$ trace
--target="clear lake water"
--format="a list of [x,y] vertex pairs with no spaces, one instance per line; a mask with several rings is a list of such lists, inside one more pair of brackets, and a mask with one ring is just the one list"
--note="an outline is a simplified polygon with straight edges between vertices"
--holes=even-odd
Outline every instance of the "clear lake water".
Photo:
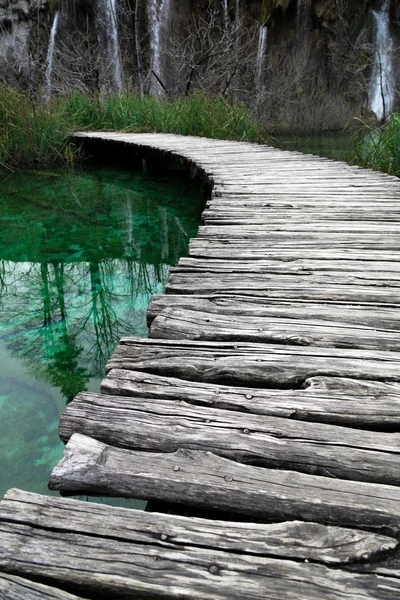
[[102,167],[63,172],[2,173],[0,179],[0,498],[11,486],[48,495],[47,482],[50,471],[62,455],[63,447],[57,432],[59,418],[64,407],[80,390],[98,391],[106,363],[122,335],[147,336],[146,311],[152,294],[163,292],[171,266],[187,253],[189,239],[196,235],[203,203],[199,182],[181,171],[147,175],[139,170],[124,170]]

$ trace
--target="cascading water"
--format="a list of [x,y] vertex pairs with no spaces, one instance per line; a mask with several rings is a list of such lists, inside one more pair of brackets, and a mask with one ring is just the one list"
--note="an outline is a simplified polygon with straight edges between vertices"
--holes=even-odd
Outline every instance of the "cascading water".
[[224,26],[225,32],[228,28],[229,24],[228,0],[222,0],[223,16]]
[[262,86],[263,77],[264,73],[265,59],[267,47],[268,28],[266,23],[260,27],[258,48],[256,66],[256,75],[257,87],[259,90]]
[[[155,95],[161,95],[165,93],[163,86],[165,83],[165,79],[162,67],[161,59],[161,55],[163,48],[162,29],[168,22],[169,18],[170,0],[149,0],[148,9],[149,14],[150,36],[150,43],[152,54],[152,74],[150,88],[151,93]],[[161,81],[163,85],[159,82]]]
[[45,83],[43,97],[46,101],[50,99],[52,91],[52,79],[53,63],[55,42],[60,12],[56,11],[52,25],[48,47],[46,65],[45,79]]
[[297,0],[297,31],[302,32],[309,27],[310,22],[311,18],[311,0]]
[[119,93],[122,89],[122,72],[119,48],[118,27],[116,4],[116,0],[104,0],[104,8],[106,20],[109,59],[113,74],[113,83],[114,89]]
[[389,24],[390,20],[389,7],[390,9],[390,0],[385,0],[379,11],[372,11],[375,27],[375,52],[372,73],[371,85],[369,95],[369,107],[376,115],[379,122],[385,119],[392,113],[395,89],[395,72],[393,62],[393,39],[391,35]]

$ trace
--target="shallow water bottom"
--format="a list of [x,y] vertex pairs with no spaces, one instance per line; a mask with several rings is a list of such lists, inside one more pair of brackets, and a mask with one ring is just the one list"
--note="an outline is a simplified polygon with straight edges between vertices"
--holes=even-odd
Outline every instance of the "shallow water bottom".
[[[51,471],[63,455],[64,446],[58,435],[58,425],[60,416],[65,406],[65,401],[58,388],[43,384],[32,376],[21,361],[12,356],[3,342],[0,342],[0,413],[2,417],[0,421],[0,497],[9,489],[14,487],[45,495],[59,495],[58,492],[48,491],[47,482]],[[76,499],[105,503],[110,505],[141,509],[145,509],[146,501],[117,498],[103,498],[80,496]],[[87,384],[88,391],[98,392],[102,378],[91,378]]]
[[[66,404],[81,390],[99,392],[105,364],[122,336],[147,336],[146,311],[152,294],[163,292],[170,268],[186,253],[189,239],[196,234],[202,206],[199,184],[183,174],[148,176],[140,172],[111,169],[92,169],[75,173],[30,173],[8,176],[0,184],[0,497],[9,489],[15,487],[36,493],[49,494],[47,484],[50,472],[61,458],[64,447],[58,436],[59,418]],[[119,499],[103,499],[108,504],[143,508],[145,502]]]

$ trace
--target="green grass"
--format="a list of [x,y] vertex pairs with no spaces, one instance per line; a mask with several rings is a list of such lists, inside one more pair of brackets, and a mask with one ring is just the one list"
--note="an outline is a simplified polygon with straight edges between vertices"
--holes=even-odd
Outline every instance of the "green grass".
[[47,166],[61,162],[65,163],[71,160],[71,150],[67,141],[65,123],[61,122],[56,112],[39,107],[34,104],[26,97],[11,88],[0,88],[0,164],[5,168],[36,166]]
[[371,127],[364,124],[355,139],[355,147],[353,160],[363,166],[382,171],[396,176],[400,176],[400,113],[394,113],[391,117],[390,121],[379,127]]
[[80,130],[116,130],[128,132],[152,132],[173,133],[223,139],[266,143],[290,150],[296,150],[348,161],[400,176],[400,114],[394,114],[389,122],[378,128],[363,126],[352,143],[348,134],[329,136],[306,137],[302,136],[271,138],[267,133],[267,125],[255,116],[241,103],[233,103],[221,97],[213,98],[200,94],[174,99],[128,94],[103,97],[72,92],[69,96],[55,99],[46,104],[34,102],[25,95],[9,87],[0,87],[0,167],[13,170],[30,168],[41,169],[63,165],[72,165],[82,157],[70,141],[70,134]]
[[266,130],[261,121],[254,117],[243,104],[230,102],[223,98],[213,98],[197,94],[179,99],[144,97],[131,94],[105,97],[87,96],[75,92],[68,96],[54,100],[47,104],[38,104],[13,89],[2,87],[0,91],[0,165],[7,168],[45,168],[62,164],[73,164],[79,157],[69,141],[70,134],[79,130],[116,130],[128,132],[158,132],[200,136],[215,138],[266,143],[267,139]]

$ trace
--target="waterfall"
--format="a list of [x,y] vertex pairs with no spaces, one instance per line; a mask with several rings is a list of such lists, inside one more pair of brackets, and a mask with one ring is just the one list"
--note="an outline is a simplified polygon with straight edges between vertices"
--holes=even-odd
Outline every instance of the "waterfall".
[[259,90],[262,85],[262,81],[264,72],[265,58],[267,47],[267,40],[268,28],[266,23],[260,27],[258,48],[256,66],[256,76],[257,86]]
[[229,17],[228,4],[228,0],[222,0],[223,6],[223,14],[224,30],[227,31],[229,24]]
[[392,54],[393,50],[393,39],[391,35],[389,26],[390,22],[389,7],[390,9],[390,0],[385,0],[379,11],[372,10],[375,28],[375,51],[371,83],[369,94],[369,107],[376,115],[378,120],[381,121],[388,117],[392,112],[395,88],[395,73]]
[[118,26],[116,6],[116,0],[104,0],[104,5],[106,21],[107,37],[109,59],[113,74],[113,83],[114,89],[119,93],[122,89],[122,73],[119,49],[118,30]]
[[49,100],[51,96],[52,90],[52,77],[53,63],[54,53],[55,41],[57,30],[60,11],[56,11],[53,22],[51,30],[47,53],[46,67],[45,78],[45,84],[43,96],[44,100]]
[[297,29],[298,33],[303,32],[309,27],[311,18],[311,0],[297,0],[297,19],[296,17],[297,25]]
[[149,12],[150,38],[150,45],[152,53],[152,72],[156,74],[151,77],[150,92],[155,95],[162,95],[166,91],[160,83],[160,80],[164,86],[166,84],[161,62],[161,54],[163,49],[162,38],[162,29],[169,20],[169,16],[170,0],[149,0],[148,10]]
[[138,72],[139,87],[141,96],[145,95],[144,94],[144,80],[143,69],[142,52],[140,36],[140,0],[136,0],[135,3],[134,21],[135,37],[135,47]]

